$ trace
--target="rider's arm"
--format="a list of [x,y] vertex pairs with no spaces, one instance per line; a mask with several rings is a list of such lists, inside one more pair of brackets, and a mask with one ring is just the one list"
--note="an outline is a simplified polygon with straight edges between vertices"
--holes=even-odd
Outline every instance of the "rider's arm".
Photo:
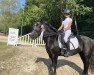
[[72,21],[68,23],[67,27],[64,28],[64,31],[66,31],[70,29],[72,24]]
[[58,30],[58,31],[62,29],[63,29],[64,25],[62,23]]

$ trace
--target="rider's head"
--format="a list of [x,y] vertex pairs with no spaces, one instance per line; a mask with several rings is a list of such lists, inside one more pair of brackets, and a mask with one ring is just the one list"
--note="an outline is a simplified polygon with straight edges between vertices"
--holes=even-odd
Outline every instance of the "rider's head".
[[65,17],[69,17],[70,15],[70,10],[69,9],[65,9],[64,11],[64,15]]

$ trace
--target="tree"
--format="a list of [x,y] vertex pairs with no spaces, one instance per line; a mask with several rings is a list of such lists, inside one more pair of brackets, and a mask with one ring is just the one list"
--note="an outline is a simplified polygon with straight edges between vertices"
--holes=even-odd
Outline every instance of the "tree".
[[77,16],[78,18],[78,24],[80,25],[78,25],[80,33],[81,34],[88,36],[92,38],[94,38],[94,0],[84,0],[83,2],[84,6],[88,6],[88,7],[92,8],[92,12],[87,13],[84,15]]
[[2,30],[6,33],[8,32],[9,27],[17,27],[18,26],[20,21],[20,17],[18,12],[19,8],[19,0],[6,0],[8,1],[4,0],[1,0],[0,3],[0,8],[1,12],[0,19],[0,26]]
[[[35,0],[27,0],[26,3],[24,11],[24,16],[25,14],[24,19],[24,23],[25,21],[24,25],[30,25],[32,23],[30,22],[36,21],[42,19],[45,15],[46,14],[45,9],[42,9],[42,6],[45,6],[39,3],[40,2],[42,1],[40,0],[41,1]],[[37,5],[38,4],[40,5]]]
[[[33,21],[42,19],[46,20],[45,19],[51,23],[56,26],[57,25],[58,25],[63,18],[63,14],[62,16],[63,12],[64,8],[65,10],[65,0],[26,0],[25,11],[25,17],[24,18],[26,23],[25,24],[25,25],[29,24],[30,25]],[[72,16],[75,14],[80,15],[85,15],[87,13],[92,11],[92,9],[91,8],[84,5],[83,0],[67,0],[66,7],[67,5],[67,8],[71,9],[72,13],[73,13]]]

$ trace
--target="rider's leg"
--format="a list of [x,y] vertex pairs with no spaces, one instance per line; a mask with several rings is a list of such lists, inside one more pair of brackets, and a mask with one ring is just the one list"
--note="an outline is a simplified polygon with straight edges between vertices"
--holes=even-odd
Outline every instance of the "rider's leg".
[[71,31],[66,31],[65,34],[64,38],[65,44],[67,48],[67,49],[64,54],[65,58],[66,57],[70,56],[70,49],[68,41],[69,36],[71,35]]
[[65,49],[66,51],[66,47],[64,39],[65,33],[62,33],[61,36],[61,42],[63,46],[62,45],[62,49]]
[[64,40],[66,44],[68,40],[68,39],[71,34],[71,30],[68,30],[63,33],[65,33],[64,36]]
[[61,34],[60,38],[61,36],[61,42],[62,46],[61,51],[61,55],[65,56],[64,55],[64,54],[67,49],[66,44],[65,46],[64,35],[66,34],[62,33]]
[[67,57],[71,55],[70,50],[69,43],[68,42],[66,43],[65,44],[67,48],[67,49],[64,54],[65,57]]

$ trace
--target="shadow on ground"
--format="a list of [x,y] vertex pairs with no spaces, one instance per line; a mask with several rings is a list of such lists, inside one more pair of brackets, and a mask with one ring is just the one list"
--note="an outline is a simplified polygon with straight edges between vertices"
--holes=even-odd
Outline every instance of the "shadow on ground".
[[[65,65],[67,65],[76,70],[79,74],[80,75],[84,75],[82,73],[83,71],[79,66],[72,62],[64,59],[61,60],[60,58],[58,61],[57,68],[61,67]],[[39,62],[43,62],[47,67],[49,72],[50,72],[49,69],[50,71],[49,67],[50,69],[51,60],[50,59],[42,58],[37,58],[36,63]]]

